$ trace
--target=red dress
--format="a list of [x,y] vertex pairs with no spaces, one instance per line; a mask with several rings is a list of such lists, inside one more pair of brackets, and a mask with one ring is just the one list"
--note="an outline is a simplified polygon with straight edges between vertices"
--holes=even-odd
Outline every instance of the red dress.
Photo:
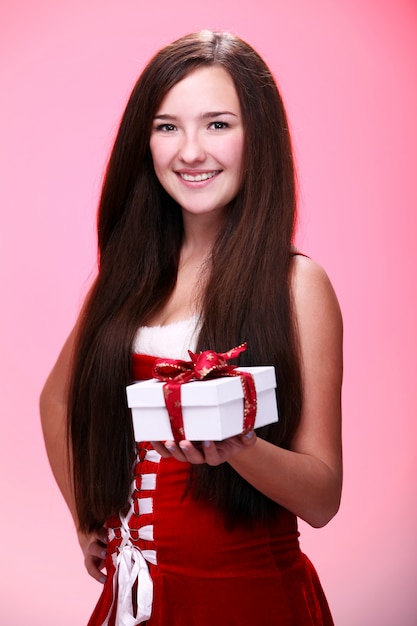
[[149,443],[137,444],[138,453],[130,509],[126,515],[108,520],[109,536],[107,567],[108,577],[88,626],[132,626],[139,624],[156,626],[333,626],[333,621],[315,569],[299,548],[296,516],[278,506],[276,519],[248,527],[240,526],[228,532],[221,517],[208,502],[195,501],[189,494],[184,495],[190,464],[160,457]]

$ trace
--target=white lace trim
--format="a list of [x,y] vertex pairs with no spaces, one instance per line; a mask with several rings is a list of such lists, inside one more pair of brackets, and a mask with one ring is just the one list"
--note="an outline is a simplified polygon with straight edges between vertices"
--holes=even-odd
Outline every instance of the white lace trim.
[[187,319],[165,325],[155,326],[145,326],[140,328],[137,333],[133,345],[133,352],[151,355],[161,357],[189,360],[188,350],[195,350],[200,325],[198,314]]

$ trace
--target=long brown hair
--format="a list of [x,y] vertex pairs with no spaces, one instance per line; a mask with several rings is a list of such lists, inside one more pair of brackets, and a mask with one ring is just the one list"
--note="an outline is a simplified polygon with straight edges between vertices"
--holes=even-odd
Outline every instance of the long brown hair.
[[[240,102],[245,132],[245,140],[241,189],[227,211],[224,226],[213,248],[210,274],[202,301],[202,325],[197,348],[224,351],[246,340],[249,348],[240,358],[239,365],[274,364],[277,373],[280,420],[278,424],[260,429],[258,435],[282,446],[288,446],[299,420],[302,396],[298,356],[289,285],[292,242],[296,217],[295,178],[290,136],[283,102],[268,68],[256,52],[246,43],[231,34],[203,31],[182,38],[163,49],[150,61],[134,87],[123,116],[107,168],[98,213],[99,273],[85,307],[75,348],[69,399],[69,432],[73,461],[74,483],[80,528],[87,531],[100,527],[108,516],[124,508],[128,500],[135,452],[130,413],[126,404],[125,387],[131,380],[129,371],[131,347],[136,332],[167,300],[175,285],[183,233],[181,208],[162,188],[154,173],[149,147],[151,125],[158,106],[169,89],[195,68],[219,64],[231,74]],[[272,504],[247,483],[226,463],[218,467],[198,466],[192,468],[192,488],[194,497],[212,498],[230,523],[266,516]]]

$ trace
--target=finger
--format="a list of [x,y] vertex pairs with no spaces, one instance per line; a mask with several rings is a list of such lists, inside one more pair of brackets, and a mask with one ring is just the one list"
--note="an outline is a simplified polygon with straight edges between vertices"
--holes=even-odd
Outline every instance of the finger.
[[245,447],[249,447],[254,445],[256,442],[257,437],[255,432],[253,430],[246,433],[247,434],[241,436],[240,439],[242,443]]
[[171,455],[170,451],[166,448],[163,442],[151,442],[154,449],[156,451],[163,457],[168,459]]
[[165,447],[171,456],[178,460],[182,462],[186,462],[188,460],[187,459],[183,452],[182,447],[181,447],[174,441],[166,441],[165,443]]
[[216,466],[222,463],[225,459],[223,454],[221,454],[221,443],[219,449],[214,442],[210,441],[204,441],[202,445],[202,452],[204,456],[204,460],[207,464],[212,466]]
[[97,560],[105,560],[107,556],[107,549],[101,541],[94,541],[88,546],[86,557],[90,556],[91,557]]
[[98,560],[88,554],[85,560],[85,566],[89,575],[99,582],[103,584],[106,582],[107,576],[101,571],[105,566],[105,560]]
[[106,528],[104,528],[96,533],[97,541],[98,541],[105,546],[107,545],[108,541],[108,532]]
[[[204,452],[192,444],[192,442],[186,440],[182,440],[179,444],[181,450],[186,461],[187,461],[193,464],[200,464],[205,463],[205,457]],[[207,443],[208,442],[204,442],[202,447]]]

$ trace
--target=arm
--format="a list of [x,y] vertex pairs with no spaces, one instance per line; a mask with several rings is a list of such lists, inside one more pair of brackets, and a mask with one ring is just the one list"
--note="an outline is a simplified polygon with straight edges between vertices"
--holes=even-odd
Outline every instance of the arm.
[[259,439],[254,446],[230,460],[231,465],[248,481],[272,499],[283,505],[313,526],[323,526],[333,517],[339,508],[342,479],[341,425],[342,341],[342,324],[338,303],[332,287],[324,271],[311,261],[302,257],[296,257],[293,278],[293,291],[300,344],[303,384],[303,409],[300,423],[289,451],[279,448]]
[[342,479],[341,426],[342,338],[342,322],[338,303],[332,287],[324,271],[309,259],[297,256],[294,260],[293,283],[293,293],[299,338],[303,385],[303,408],[300,423],[289,451],[285,450],[256,437],[236,438],[217,444],[206,442],[202,454],[188,442],[181,442],[179,449],[170,442],[166,442],[166,448],[177,458],[195,463],[204,462],[215,465],[226,460],[244,478],[263,493],[315,527],[323,526],[334,516],[339,507]]
[[[60,490],[70,510],[77,529],[78,525],[74,494],[70,466],[69,453],[67,443],[67,411],[68,389],[73,350],[77,327],[75,327],[69,336],[63,347],[55,365],[48,377],[40,396],[40,414],[46,450],[53,474]],[[85,534],[78,532],[78,539],[84,555],[86,568],[90,575],[101,582],[105,582],[105,577],[101,571],[104,565],[104,560],[106,555],[105,544],[107,540],[107,533],[104,531],[99,533]]]
[[43,387],[40,398],[40,415],[45,445],[50,465],[57,484],[69,508],[75,522],[77,518],[74,496],[70,471],[70,464],[68,455],[67,436],[67,403],[69,376],[76,329],[73,329],[62,349],[56,362]]

